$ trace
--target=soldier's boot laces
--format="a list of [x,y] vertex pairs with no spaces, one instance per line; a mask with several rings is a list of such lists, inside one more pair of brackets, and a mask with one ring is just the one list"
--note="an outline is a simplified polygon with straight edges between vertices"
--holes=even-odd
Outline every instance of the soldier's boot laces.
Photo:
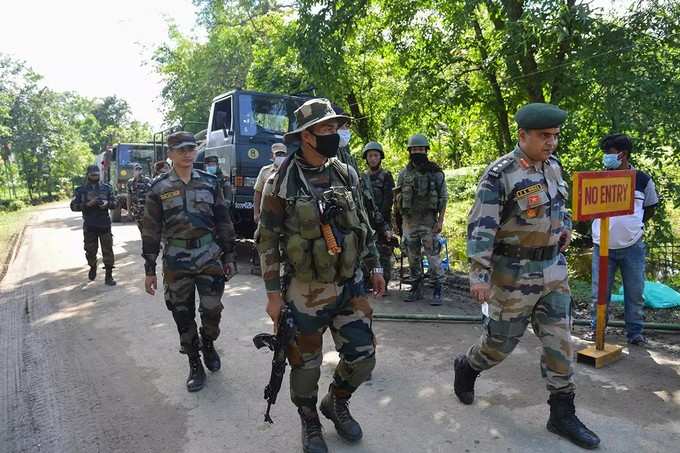
[[548,401],[550,408],[550,416],[546,426],[549,431],[554,433],[569,440],[573,443],[585,449],[593,449],[598,448],[600,441],[599,437],[582,423],[575,414],[574,397],[574,393],[565,393],[563,394],[552,394]]
[[430,304],[430,305],[434,306],[438,306],[442,305],[442,285],[439,283],[434,286],[432,301],[431,299]]
[[301,421],[301,438],[304,453],[327,453],[328,449],[322,434],[322,426],[316,408],[306,407],[299,407],[298,411]]
[[328,393],[323,399],[320,406],[321,411],[323,415],[334,423],[337,432],[339,436],[348,442],[353,443],[357,442],[364,436],[360,425],[352,416],[349,410],[349,398],[340,398],[335,395],[332,385]]
[[218,371],[221,367],[221,360],[219,355],[215,349],[213,341],[202,337],[201,344],[201,350],[203,354],[203,361],[206,367],[212,372]]
[[474,387],[476,379],[479,375],[481,373],[471,367],[465,354],[460,354],[455,358],[454,365],[454,370],[455,374],[454,381],[454,391],[459,400],[464,404],[469,405],[473,403],[474,399]]
[[415,302],[421,300],[423,297],[423,281],[422,279],[412,283],[411,288],[409,293],[404,300],[404,302]]
[[94,281],[96,277],[97,272],[97,268],[96,265],[94,266],[90,266],[90,268],[88,274],[88,278],[90,281]]
[[189,375],[186,382],[187,390],[190,392],[195,392],[201,390],[204,386],[206,378],[205,371],[201,362],[200,355],[197,353],[189,355],[189,364],[190,370]]
[[107,267],[105,270],[105,284],[109,286],[114,286],[116,285],[116,281],[114,279],[112,275],[112,268]]

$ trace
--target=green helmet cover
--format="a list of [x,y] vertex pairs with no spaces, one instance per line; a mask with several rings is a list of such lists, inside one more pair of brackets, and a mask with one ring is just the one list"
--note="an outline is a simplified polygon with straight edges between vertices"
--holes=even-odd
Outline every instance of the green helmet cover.
[[422,134],[414,134],[416,135],[411,136],[408,141],[407,148],[409,149],[413,147],[425,147],[430,148],[428,140],[426,136]]

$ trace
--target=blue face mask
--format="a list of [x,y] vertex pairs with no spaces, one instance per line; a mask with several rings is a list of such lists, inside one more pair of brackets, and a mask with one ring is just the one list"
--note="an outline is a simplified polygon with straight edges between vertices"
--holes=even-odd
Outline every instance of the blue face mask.
[[206,166],[206,171],[211,174],[216,174],[217,170],[217,166],[209,165],[211,166]]
[[341,148],[346,146],[348,145],[351,138],[351,131],[348,129],[338,129],[337,133],[340,137],[339,147]]
[[622,162],[618,154],[605,154],[603,157],[603,164],[605,168],[605,169],[612,170],[617,169],[621,166]]

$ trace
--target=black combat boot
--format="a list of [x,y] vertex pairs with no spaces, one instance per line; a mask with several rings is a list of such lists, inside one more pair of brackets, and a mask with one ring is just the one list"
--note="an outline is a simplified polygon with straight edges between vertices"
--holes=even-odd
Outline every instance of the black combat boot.
[[208,369],[212,372],[218,371],[221,367],[221,362],[220,357],[214,347],[214,342],[202,336],[201,339],[201,350],[203,354],[203,362]]
[[330,385],[329,392],[323,399],[320,406],[320,409],[323,415],[334,423],[338,435],[347,441],[353,443],[357,442],[362,438],[363,434],[361,427],[357,421],[352,416],[348,408],[349,402],[349,397],[341,398],[336,395],[333,384]]
[[190,372],[186,382],[187,390],[190,392],[195,392],[200,390],[204,387],[206,376],[198,351],[189,355]]
[[94,266],[90,266],[90,268],[88,274],[88,278],[90,281],[94,281],[96,277],[97,272],[97,268],[95,264]]
[[598,447],[600,443],[599,437],[582,423],[575,414],[574,397],[575,393],[557,393],[551,395],[548,401],[550,408],[550,416],[546,426],[548,430],[571,441],[573,443],[585,449],[594,449]]
[[106,267],[105,270],[105,284],[109,286],[115,286],[117,282],[113,279],[112,272],[112,268],[110,267]]
[[430,301],[430,305],[433,306],[438,306],[442,305],[442,287],[441,283],[437,283],[434,288],[432,300]]
[[454,391],[459,400],[466,405],[472,404],[474,400],[474,387],[475,381],[480,372],[471,367],[465,354],[460,354],[455,358],[454,365],[454,370],[455,374],[454,381]]
[[411,288],[409,293],[404,300],[404,302],[415,302],[423,299],[423,280],[422,279],[415,281],[411,284]]
[[327,453],[328,449],[322,434],[322,429],[318,414],[315,407],[303,407],[298,407],[298,411],[301,421],[301,438],[304,453]]

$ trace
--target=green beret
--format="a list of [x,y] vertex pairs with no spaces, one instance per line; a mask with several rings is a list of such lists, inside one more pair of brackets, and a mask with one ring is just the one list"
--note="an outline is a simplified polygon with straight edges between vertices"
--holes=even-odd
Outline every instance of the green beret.
[[545,129],[559,127],[565,120],[567,116],[567,112],[552,104],[540,103],[532,103],[524,106],[518,110],[514,117],[519,128],[524,129]]

